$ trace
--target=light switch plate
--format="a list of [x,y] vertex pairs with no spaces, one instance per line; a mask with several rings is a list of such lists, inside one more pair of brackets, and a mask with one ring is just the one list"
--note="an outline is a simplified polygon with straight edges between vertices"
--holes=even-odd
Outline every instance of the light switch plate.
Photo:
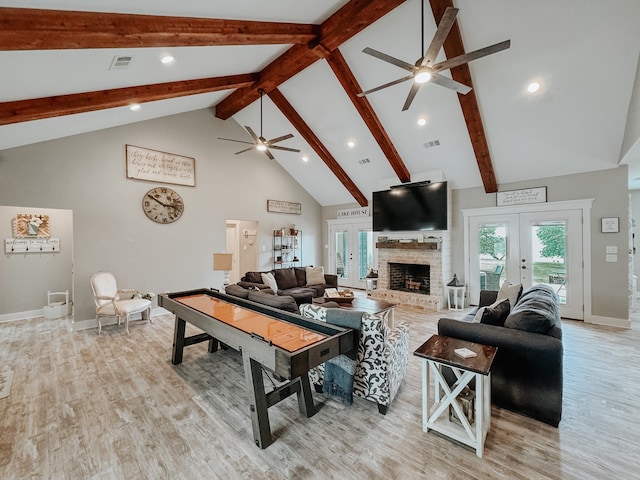
[[617,246],[606,246],[606,253],[609,254],[617,254],[618,252],[618,250]]
[[606,262],[617,262],[617,254],[607,254],[606,257]]

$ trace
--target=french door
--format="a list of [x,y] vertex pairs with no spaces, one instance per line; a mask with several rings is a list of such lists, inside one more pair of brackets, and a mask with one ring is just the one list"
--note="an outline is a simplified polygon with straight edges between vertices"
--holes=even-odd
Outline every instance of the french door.
[[469,216],[468,220],[469,286],[472,303],[477,303],[480,290],[485,289],[494,290],[499,289],[503,282],[522,283],[524,290],[535,284],[546,284],[555,290],[560,299],[561,315],[567,318],[584,319],[583,227],[582,223],[583,213],[580,209],[561,210]]
[[366,276],[370,268],[374,267],[374,251],[373,236],[371,220],[354,223],[352,219],[348,224],[339,220],[329,221],[329,241],[330,249],[329,253],[330,271],[338,276],[338,284],[345,287],[366,289]]

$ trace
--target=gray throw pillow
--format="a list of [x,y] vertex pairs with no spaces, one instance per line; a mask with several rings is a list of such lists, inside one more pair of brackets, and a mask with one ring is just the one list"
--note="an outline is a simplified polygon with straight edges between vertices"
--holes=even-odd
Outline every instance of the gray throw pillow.
[[278,287],[281,290],[285,290],[298,287],[298,284],[294,269],[292,268],[286,268],[282,269],[276,269],[272,271]]
[[534,333],[547,334],[555,324],[560,322],[559,311],[559,301],[557,296],[554,291],[547,287],[539,286],[534,286],[524,294],[518,303],[511,311],[505,322],[504,326],[508,328],[512,328]]
[[510,304],[508,299],[505,299],[491,306],[485,308],[479,323],[497,326],[504,326],[505,321],[509,314],[510,310]]

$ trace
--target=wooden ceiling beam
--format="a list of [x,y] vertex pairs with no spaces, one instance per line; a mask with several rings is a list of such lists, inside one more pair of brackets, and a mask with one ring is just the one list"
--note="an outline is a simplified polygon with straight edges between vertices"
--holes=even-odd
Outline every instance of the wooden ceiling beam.
[[5,125],[53,117],[87,112],[130,105],[134,103],[142,103],[169,99],[183,96],[206,93],[243,87],[254,83],[258,78],[257,74],[243,74],[231,76],[164,83],[56,96],[43,98],[23,100],[0,103],[0,125]]
[[64,49],[165,47],[276,44],[306,44],[319,35],[321,27],[317,25],[289,23],[143,15],[96,12],[68,11],[18,8],[0,8],[0,50],[41,50]]
[[326,59],[347,94],[380,147],[401,182],[405,183],[411,181],[410,173],[396,149],[369,101],[364,97],[359,97],[357,94],[363,91],[360,86],[339,49],[335,49]]
[[332,172],[354,198],[360,206],[364,207],[368,205],[368,200],[355,184],[317,136],[315,134],[290,103],[278,89],[274,88],[268,94],[269,97],[313,149],[320,157]]
[[[494,193],[498,191],[498,186],[480,111],[468,64],[463,64],[450,70],[453,79],[472,88],[468,94],[464,95],[458,94],[458,98],[460,103],[484,187],[486,193]],[[459,26],[456,20],[443,46],[447,58],[452,58],[465,53]],[[453,7],[453,0],[429,0],[437,24],[439,23],[447,7]]]
[[337,48],[343,43],[388,13],[406,0],[351,0],[325,21],[320,27],[320,35],[306,45],[295,45],[260,72],[260,81],[255,85],[237,90],[220,102],[216,107],[216,117],[223,119],[227,119],[259,98],[259,89],[263,89],[267,93]]

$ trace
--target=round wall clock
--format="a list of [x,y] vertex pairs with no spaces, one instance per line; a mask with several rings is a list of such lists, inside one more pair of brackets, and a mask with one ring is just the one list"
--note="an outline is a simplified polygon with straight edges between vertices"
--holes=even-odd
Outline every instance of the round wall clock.
[[172,223],[179,219],[183,213],[184,209],[184,203],[180,195],[172,189],[165,187],[156,187],[145,193],[142,203],[143,210],[147,217],[155,222],[165,224]]

